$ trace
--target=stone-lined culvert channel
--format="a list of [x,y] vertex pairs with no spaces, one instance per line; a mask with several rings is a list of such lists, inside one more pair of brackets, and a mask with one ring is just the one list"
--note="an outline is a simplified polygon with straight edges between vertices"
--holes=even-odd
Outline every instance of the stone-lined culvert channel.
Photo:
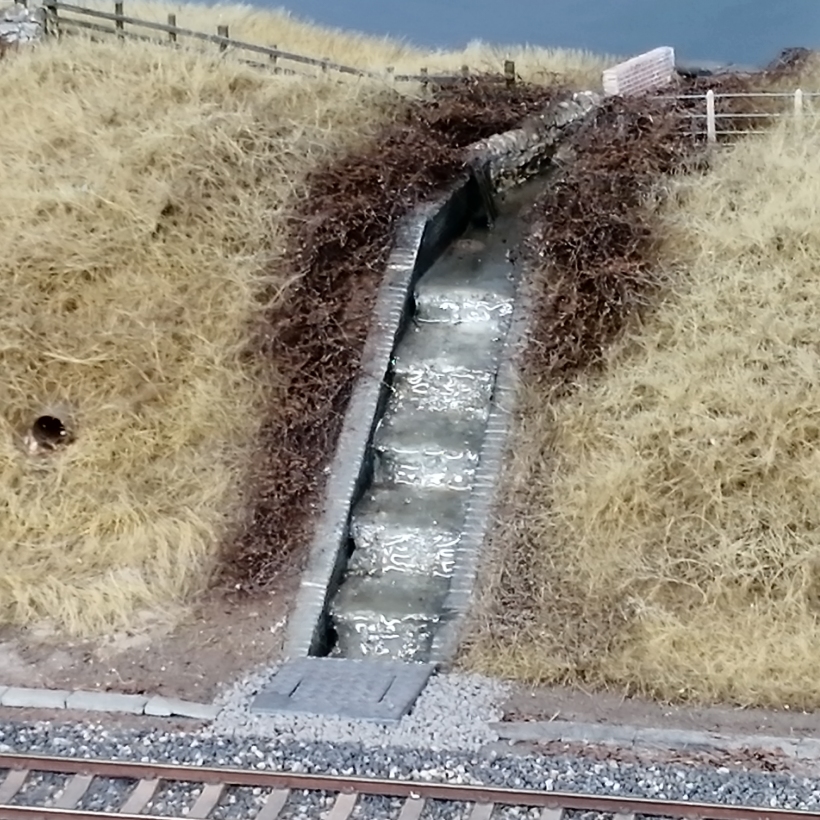
[[[499,361],[513,310],[517,270],[510,250],[519,243],[519,209],[530,201],[539,183],[531,182],[513,190],[500,204],[493,227],[471,227],[447,248],[415,285],[411,319],[395,350],[387,380],[388,398],[372,439],[369,482],[351,512],[349,554],[343,579],[328,608],[331,655],[349,658],[375,657],[409,661],[429,661],[437,627],[451,615],[445,607],[451,582],[460,569],[457,554],[490,413]],[[477,215],[482,222],[489,216],[483,211]]]
[[522,214],[551,176],[554,156],[568,130],[581,124],[598,103],[597,95],[587,91],[564,98],[516,130],[483,141],[467,149],[470,170],[441,200],[419,207],[400,227],[376,303],[373,321],[327,485],[325,503],[290,624],[285,655],[290,661],[277,671],[253,703],[255,712],[300,711],[394,720],[406,712],[436,666],[450,661],[457,647],[459,625],[467,613],[505,438],[507,409],[500,400],[511,396],[511,361],[519,342],[527,308],[516,299],[522,272],[514,257],[524,229]]

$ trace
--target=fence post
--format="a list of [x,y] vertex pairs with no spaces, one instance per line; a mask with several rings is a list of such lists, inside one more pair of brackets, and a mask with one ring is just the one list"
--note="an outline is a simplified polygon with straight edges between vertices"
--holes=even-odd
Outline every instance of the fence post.
[[176,25],[177,25],[176,16],[174,13],[169,13],[167,17],[167,21],[168,25],[171,29],[169,32],[169,38],[170,42],[175,43],[177,42],[177,38]]
[[58,9],[56,0],[47,0],[44,4],[46,14],[47,34],[55,35],[59,38],[60,34],[58,14]]
[[227,50],[228,45],[226,41],[229,36],[229,29],[227,25],[218,25],[217,29],[217,33],[218,37],[223,38],[219,44],[219,49],[221,53]]
[[428,68],[423,66],[420,70],[421,81],[422,89],[425,94],[427,93],[429,89]]
[[322,57],[321,69],[323,73],[327,73],[328,71],[328,65],[330,61],[330,57]]
[[115,15],[117,19],[115,21],[115,27],[118,33],[118,37],[124,37],[124,22],[122,18],[124,15],[124,8],[122,0],[118,0],[115,3]]
[[803,113],[803,94],[802,89],[798,88],[794,94],[794,112],[796,117],[800,118]]
[[277,67],[278,55],[275,53],[279,47],[275,44],[270,47],[274,53],[270,53],[270,60],[273,67],[273,72],[278,74],[278,65]]
[[706,106],[707,128],[707,138],[708,142],[715,143],[717,139],[716,128],[715,103],[715,92],[711,89],[706,92]]
[[504,65],[504,71],[506,86],[509,88],[515,86],[515,63],[511,60],[505,60]]

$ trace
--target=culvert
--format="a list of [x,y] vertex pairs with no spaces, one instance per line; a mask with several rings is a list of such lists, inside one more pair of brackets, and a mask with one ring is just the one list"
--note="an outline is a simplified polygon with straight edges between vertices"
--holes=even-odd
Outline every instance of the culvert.
[[597,104],[597,96],[587,91],[562,101],[514,132],[498,135],[469,149],[473,170],[439,201],[419,208],[400,228],[378,298],[356,388],[350,401],[326,491],[325,505],[290,624],[285,653],[289,660],[256,698],[252,709],[261,712],[297,711],[388,721],[405,714],[435,668],[452,660],[458,645],[458,629],[468,609],[505,435],[504,410],[498,404],[498,368],[507,371],[518,334],[507,335],[525,306],[515,304],[520,271],[513,252],[522,231],[521,213],[546,182],[550,159],[569,125],[578,125]]

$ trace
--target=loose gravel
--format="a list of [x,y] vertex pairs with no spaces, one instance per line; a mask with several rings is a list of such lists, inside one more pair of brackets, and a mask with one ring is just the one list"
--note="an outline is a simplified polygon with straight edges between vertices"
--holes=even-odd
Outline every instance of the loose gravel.
[[339,743],[353,740],[373,746],[400,746],[410,748],[441,750],[446,749],[475,750],[498,739],[487,724],[501,719],[503,715],[500,705],[509,691],[508,687],[494,680],[475,675],[452,674],[432,676],[414,706],[412,713],[393,726],[335,718],[293,714],[259,715],[251,713],[250,708],[254,697],[274,675],[278,668],[274,667],[249,675],[216,700],[221,711],[213,726],[213,732],[229,735],[276,737],[283,740]]
[[283,820],[305,820],[319,817],[331,807],[335,799],[335,795],[327,792],[305,791],[293,791],[279,816]]
[[202,785],[180,781],[161,785],[152,799],[145,807],[144,813],[180,817],[188,813],[195,800],[202,791]]
[[226,790],[219,802],[210,815],[211,820],[232,820],[232,818],[251,818],[255,816],[264,804],[270,792],[268,789],[245,787],[231,787]]
[[107,779],[95,778],[79,802],[77,808],[86,811],[116,811],[123,803],[135,785],[135,781],[128,779]]
[[[820,811],[819,779],[792,772],[771,773],[689,763],[659,763],[629,760],[579,758],[570,754],[519,756],[481,748],[483,738],[490,744],[496,740],[485,721],[498,719],[497,703],[504,687],[471,677],[448,675],[434,679],[413,713],[393,728],[303,717],[258,718],[251,716],[234,690],[224,700],[233,712],[221,715],[214,725],[191,733],[106,726],[100,723],[0,722],[0,752],[235,767],[250,769],[374,777],[616,795]],[[220,817],[224,820],[249,816],[249,808],[257,808],[267,792],[244,788],[230,792],[235,799],[222,802]],[[291,796],[286,817],[318,816],[331,805],[320,793],[297,794]],[[389,802],[371,806],[364,804],[357,815],[363,820],[392,818]],[[451,820],[462,810],[458,805],[430,804],[426,816]],[[529,818],[528,809],[509,810],[500,817]],[[53,789],[57,782],[49,777],[31,788]],[[191,797],[179,792],[179,809]],[[174,797],[163,794],[163,801],[170,806]]]
[[62,791],[70,778],[68,775],[35,772],[28,776],[23,786],[13,798],[12,803],[18,806],[51,806],[54,800]]

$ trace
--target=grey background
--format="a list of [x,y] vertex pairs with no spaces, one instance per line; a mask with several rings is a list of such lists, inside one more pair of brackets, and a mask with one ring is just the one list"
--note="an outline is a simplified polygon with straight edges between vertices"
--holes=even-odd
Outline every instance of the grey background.
[[681,61],[711,61],[753,65],[765,64],[787,46],[820,47],[820,0],[401,0],[289,0],[269,2],[255,0],[260,5],[284,7],[296,15],[325,25],[358,30],[377,35],[387,35],[426,47],[459,47],[474,39],[500,44],[528,43],[541,46],[584,48],[597,52],[628,56],[662,45],[672,45]]

